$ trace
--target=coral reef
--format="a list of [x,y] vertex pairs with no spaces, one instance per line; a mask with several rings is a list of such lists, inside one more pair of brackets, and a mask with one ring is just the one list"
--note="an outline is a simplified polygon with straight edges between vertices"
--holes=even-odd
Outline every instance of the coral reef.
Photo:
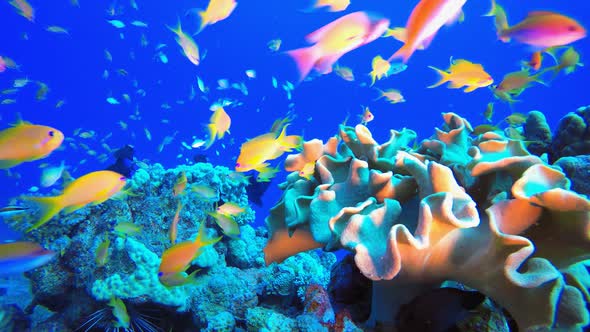
[[[284,193],[266,218],[266,228],[254,227],[255,212],[247,206],[246,185],[227,168],[201,163],[166,170],[160,164],[142,165],[128,182],[130,188],[115,199],[60,216],[26,236],[59,254],[51,263],[25,273],[28,282],[20,282],[20,292],[8,287],[0,311],[0,328],[71,331],[93,325],[105,330],[118,328],[111,299],[121,299],[127,307],[130,324],[152,326],[165,330],[242,331],[356,331],[411,326],[418,321],[467,330],[509,331],[514,326],[523,331],[550,330],[580,331],[589,324],[590,282],[590,202],[586,197],[589,159],[585,154],[587,108],[566,115],[553,136],[542,113],[530,112],[521,130],[528,141],[514,140],[497,131],[474,135],[470,122],[454,113],[443,113],[444,124],[431,137],[411,147],[418,134],[408,129],[390,131],[390,140],[379,145],[365,125],[340,126],[338,135],[325,143],[317,139],[304,143],[302,152],[287,157],[286,168],[292,172],[280,186]],[[176,286],[164,286],[158,276],[162,253],[173,245],[170,234],[175,214],[178,210],[177,243],[194,239],[201,224],[210,239],[225,234],[209,213],[228,201],[246,209],[234,218],[239,226],[239,236],[223,236],[219,242],[201,249],[186,272],[188,281]],[[23,230],[35,220],[21,217],[8,221],[16,230]],[[115,225],[126,222],[138,229],[128,233],[114,232]],[[338,262],[332,251],[343,249],[350,253]],[[186,178],[186,189],[182,193],[176,186],[179,177]],[[573,144],[565,131],[572,130],[580,144]],[[194,187],[211,189],[209,195]]]
[[[366,126],[340,127],[341,144],[317,159],[312,177],[308,180],[293,172],[281,186],[284,192],[266,221],[272,236],[265,250],[266,262],[280,261],[294,253],[291,243],[301,244],[301,237],[308,237],[307,247],[322,247],[326,250],[344,248],[354,253],[354,261],[363,275],[372,281],[372,305],[368,325],[392,326],[400,307],[422,293],[439,287],[446,280],[453,280],[484,293],[506,309],[522,330],[553,329],[578,330],[589,323],[585,280],[579,275],[572,277],[566,273],[589,258],[590,201],[571,190],[569,181],[562,172],[544,163],[542,159],[529,153],[521,141],[511,139],[497,132],[490,132],[474,137],[469,122],[453,113],[444,113],[445,125],[415,151],[394,130],[389,142],[379,146]],[[285,231],[293,237],[284,237]]]
[[579,109],[564,116],[560,121],[553,136],[553,140],[550,147],[550,161],[553,162],[557,161],[560,157],[581,155],[590,153],[590,132],[587,125],[590,123],[590,107],[580,107]]
[[[283,263],[265,267],[262,250],[267,241],[267,232],[263,227],[253,228],[254,211],[249,208],[244,182],[234,178],[228,168],[199,163],[191,166],[182,165],[168,171],[158,164],[142,166],[129,181],[128,195],[94,206],[90,206],[52,220],[26,236],[62,254],[50,263],[27,273],[32,285],[32,300],[26,310],[47,309],[35,326],[40,330],[72,331],[83,325],[87,327],[94,323],[104,329],[115,328],[107,302],[113,298],[120,298],[127,305],[131,321],[142,321],[142,307],[156,308],[159,314],[147,313],[148,320],[163,330],[183,330],[226,331],[266,328],[270,330],[282,330],[286,326],[283,317],[292,322],[293,330],[310,331],[305,326],[321,324],[318,317],[303,313],[306,290],[310,284],[326,288],[330,278],[330,270],[336,259],[332,253],[315,252],[303,253],[288,259]],[[177,241],[193,240],[201,223],[206,223],[209,235],[219,235],[223,232],[207,214],[223,202],[232,202],[247,209],[235,218],[240,227],[240,237],[225,237],[213,246],[205,247],[188,272],[199,269],[192,282],[177,287],[166,287],[157,279],[161,253],[172,245],[169,238],[169,229],[179,200],[183,205],[178,224]],[[116,234],[113,230],[117,223],[132,221],[141,231],[131,234]],[[95,258],[97,249],[106,239],[110,241],[105,264],[97,264]],[[187,179],[187,187],[183,194],[174,195],[173,188],[176,180],[183,171]],[[215,190],[215,199],[200,196],[200,192],[191,190],[192,185],[206,186]],[[35,220],[12,220],[11,225],[17,229],[22,229]]]

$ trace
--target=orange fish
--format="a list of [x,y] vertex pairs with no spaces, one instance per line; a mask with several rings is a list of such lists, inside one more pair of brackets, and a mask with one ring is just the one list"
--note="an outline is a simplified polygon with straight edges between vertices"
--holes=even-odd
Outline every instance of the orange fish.
[[35,14],[34,8],[25,0],[12,0],[8,3],[11,5],[18,11],[18,14],[28,19],[29,21],[34,22]]
[[373,41],[383,35],[389,25],[389,20],[381,17],[372,16],[364,12],[355,12],[339,18],[325,26],[306,36],[306,40],[314,45],[308,47],[297,49],[286,53],[293,58],[297,65],[300,76],[300,81],[304,79],[313,69],[322,74],[327,74],[331,72],[334,65],[343,55],[357,48]]
[[28,161],[33,161],[47,157],[51,152],[60,147],[64,139],[63,133],[55,128],[40,125],[36,125],[26,122],[20,121],[12,127],[4,130],[0,132],[0,169],[7,169]]
[[0,245],[0,274],[16,274],[24,272],[46,264],[55,257],[55,252],[45,249],[38,244],[33,242],[28,242],[20,241],[18,242],[4,243]]
[[381,56],[378,55],[373,58],[372,63],[372,71],[368,74],[371,78],[371,86],[373,86],[376,80],[379,80],[384,77],[388,77],[390,69],[391,69],[391,65],[388,61],[384,60]]
[[394,59],[401,59],[405,64],[414,52],[420,47],[427,48],[438,31],[443,25],[452,23],[462,18],[462,8],[467,0],[421,0],[414,8],[406,24],[406,37],[405,44],[387,60],[391,62]]
[[173,196],[175,197],[183,193],[187,185],[187,179],[186,174],[183,170],[177,179],[175,184],[173,188]]
[[[533,11],[522,21],[515,25],[510,27],[506,20],[504,29],[500,25],[500,29],[497,33],[500,39],[505,42],[509,42],[512,38],[523,44],[529,45],[538,50],[543,50],[557,46],[564,46],[586,37],[586,30],[575,20],[569,17],[555,12],[547,11]],[[493,9],[491,10],[497,14],[497,10]]]
[[214,108],[214,112],[210,119],[210,123],[207,126],[209,133],[209,137],[204,149],[208,149],[213,144],[216,139],[220,139],[224,137],[225,133],[229,133],[229,129],[231,125],[231,119],[222,107],[218,106],[219,107]]
[[102,170],[89,173],[79,178],[68,184],[60,195],[48,197],[24,197],[22,198],[39,204],[41,209],[41,217],[30,227],[25,232],[29,232],[45,224],[63,209],[67,213],[73,212],[90,204],[97,205],[109,199],[119,192],[126,185],[126,178],[120,174],[109,170]]
[[198,233],[194,241],[187,241],[176,244],[164,251],[161,258],[161,262],[159,268],[158,276],[161,282],[165,283],[166,279],[169,278],[176,279],[176,277],[181,275],[190,266],[192,261],[198,257],[202,252],[203,248],[208,245],[212,245],[219,241],[222,237],[210,238],[206,236],[205,222],[202,221]]
[[350,4],[350,0],[316,0],[312,7],[314,9],[325,9],[331,12],[337,12],[346,10],[346,9]]
[[170,227],[170,233],[169,233],[171,244],[175,244],[177,236],[177,226],[180,216],[180,212],[183,206],[181,202],[179,202],[177,208],[176,212],[173,219],[172,223]]
[[530,59],[528,62],[524,61],[523,60],[523,65],[536,71],[537,71],[541,68],[543,56],[541,51],[537,51],[532,54]]
[[[396,28],[387,29],[387,30],[383,37],[392,37],[397,40],[401,42],[405,43],[407,39],[407,31],[405,27],[394,27]],[[420,45],[415,49],[419,50],[423,50],[425,49],[424,45]]]
[[206,26],[211,25],[220,21],[228,18],[237,6],[237,2],[234,0],[210,0],[206,10],[197,12],[201,20],[199,32],[203,30]]
[[275,159],[282,155],[284,152],[288,152],[297,147],[289,136],[286,136],[286,129],[289,125],[285,125],[278,137],[272,132],[258,136],[243,143],[240,149],[240,154],[237,159],[236,163],[235,170],[239,172],[246,172],[253,169],[259,171],[269,165],[266,161]]
[[530,75],[527,69],[506,74],[501,82],[497,85],[496,89],[497,91],[506,92],[519,94],[525,89],[529,87],[531,83],[536,82],[540,83],[544,85],[546,84],[539,78],[542,73],[538,73],[534,75]]
[[461,88],[465,86],[464,92],[468,93],[473,91],[478,88],[489,86],[493,83],[493,78],[486,72],[481,64],[476,64],[463,59],[459,59],[455,60],[452,60],[448,72],[446,72],[432,66],[428,66],[437,72],[442,77],[439,81],[432,85],[428,86],[428,88],[433,88],[441,85],[450,81],[449,88]]

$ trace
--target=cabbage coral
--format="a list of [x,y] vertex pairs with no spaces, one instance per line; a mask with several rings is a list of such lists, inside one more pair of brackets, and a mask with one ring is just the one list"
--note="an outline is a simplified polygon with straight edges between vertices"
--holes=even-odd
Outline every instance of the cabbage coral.
[[[330,250],[344,248],[354,252],[355,263],[366,277],[374,281],[370,323],[392,324],[400,305],[429,289],[437,287],[445,280],[454,280],[481,291],[507,309],[523,331],[543,329],[581,330],[590,320],[586,305],[590,300],[587,289],[589,282],[586,266],[590,247],[590,201],[570,190],[570,182],[560,170],[543,163],[542,159],[528,153],[522,142],[509,139],[494,131],[473,138],[470,122],[452,113],[445,113],[445,125],[415,150],[407,146],[416,135],[410,130],[392,131],[388,143],[379,145],[365,126],[340,127],[341,144],[334,146],[334,138],[315,163],[314,174],[309,181],[293,172],[281,186],[284,191],[282,198],[272,209],[266,221],[272,236],[265,250],[265,262],[279,262],[298,252],[315,248]],[[320,145],[315,142],[303,147],[318,150]],[[311,153],[303,151],[302,157]]]

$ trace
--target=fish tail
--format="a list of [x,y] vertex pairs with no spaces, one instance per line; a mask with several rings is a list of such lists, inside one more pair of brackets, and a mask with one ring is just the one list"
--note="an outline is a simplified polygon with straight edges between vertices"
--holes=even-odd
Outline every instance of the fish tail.
[[295,62],[297,66],[299,73],[299,81],[302,81],[311,71],[319,58],[315,46],[309,46],[311,47],[301,48],[297,49],[286,52]]
[[199,17],[200,21],[199,28],[197,33],[201,32],[209,23],[207,16],[207,12],[203,10],[201,10],[197,12],[197,14]]
[[497,5],[495,0],[491,0],[491,7],[489,11],[485,14],[482,16],[487,17],[491,17],[496,15],[496,11]]
[[437,68],[432,66],[427,66],[437,72],[441,77],[441,79],[437,82],[427,87],[428,88],[432,88],[437,87],[449,81],[450,79],[450,74]]
[[533,81],[543,85],[547,87],[550,85],[545,81],[541,79],[541,74],[542,76],[543,72],[540,72],[531,77],[533,80]]
[[301,144],[301,140],[298,139],[298,136],[292,136],[294,135],[288,136],[286,134],[286,129],[289,125],[290,124],[286,124],[282,129],[280,134],[279,135],[276,139],[277,142],[281,148],[282,151],[288,152],[295,148],[296,148]]
[[396,59],[401,59],[404,64],[407,63],[412,54],[414,53],[415,49],[412,45],[406,42],[403,46],[392,55],[392,56],[386,61],[391,62]]
[[166,25],[166,27],[177,35],[181,35],[183,33],[181,25],[180,18],[177,17],[177,22],[175,27],[173,27]]
[[215,238],[211,237],[207,237],[206,232],[205,224],[205,220],[203,220],[202,222],[201,220],[201,224],[199,227],[198,233],[194,243],[199,245],[199,248],[203,248],[205,246],[214,244],[220,240],[221,240],[222,236],[216,237]]
[[534,76],[537,77],[543,75],[546,73],[551,72],[553,72],[552,75],[550,79],[550,81],[554,80],[563,68],[559,64],[552,66],[544,69]]
[[205,143],[204,149],[209,149],[215,141],[217,132],[215,124],[208,124],[207,127],[209,133],[209,137],[206,144]]
[[495,19],[495,26],[498,39],[505,43],[510,41],[510,38],[508,34],[509,26],[506,13],[504,9],[501,5],[497,4],[495,0],[491,0],[491,8],[489,12],[482,16],[493,16]]
[[376,75],[375,71],[371,71],[369,74],[371,78],[371,82],[370,86],[373,86],[376,80],[377,73]]
[[38,204],[41,211],[41,217],[31,226],[26,230],[27,233],[38,228],[46,223],[50,220],[61,211],[64,207],[62,201],[62,196],[54,196],[52,197],[23,197],[24,200],[30,201]]

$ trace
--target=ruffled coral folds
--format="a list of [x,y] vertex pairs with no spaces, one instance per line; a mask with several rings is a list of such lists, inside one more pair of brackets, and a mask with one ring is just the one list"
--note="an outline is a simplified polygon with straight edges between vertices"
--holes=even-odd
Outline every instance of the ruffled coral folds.
[[[485,133],[474,139],[470,123],[453,113],[444,113],[445,125],[415,150],[407,146],[416,135],[406,129],[400,132],[393,131],[389,142],[379,146],[365,126],[340,127],[341,146],[332,145],[329,154],[319,141],[306,144],[315,158],[321,147],[325,154],[317,158],[314,177],[307,180],[293,173],[282,186],[283,196],[266,221],[274,235],[268,246],[275,247],[280,232],[283,246],[288,246],[292,238],[284,237],[284,228],[297,237],[297,231],[308,232],[318,246],[329,250],[344,248],[354,252],[356,265],[365,276],[374,281],[373,305],[370,322],[392,322],[400,305],[429,288],[435,287],[445,280],[454,280],[476,289],[497,301],[509,311],[522,330],[553,329],[576,330],[589,323],[587,307],[589,284],[581,264],[590,257],[590,201],[572,191],[564,175],[527,151],[522,141],[509,139],[498,133]],[[292,158],[293,165],[299,165],[311,155],[305,152]]]

